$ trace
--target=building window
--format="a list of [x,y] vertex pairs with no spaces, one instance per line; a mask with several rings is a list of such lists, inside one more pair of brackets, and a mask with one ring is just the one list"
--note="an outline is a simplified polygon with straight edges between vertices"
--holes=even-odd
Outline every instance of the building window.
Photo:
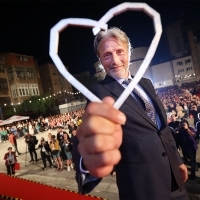
[[17,58],[19,61],[23,61],[28,62],[28,58],[27,57],[17,56]]
[[191,62],[191,59],[187,59],[186,61],[185,59],[185,64],[187,64]]
[[18,79],[25,79],[25,75],[24,68],[22,67],[15,67],[15,72],[17,80]]
[[182,67],[183,63],[184,62],[180,61],[176,63],[178,64],[176,65],[181,65]]
[[16,85],[12,85],[11,88],[11,93],[13,98],[16,98],[18,95],[17,89]]
[[29,84],[29,91],[31,96],[34,96],[39,95],[39,91],[38,86],[37,84]]
[[26,75],[28,79],[35,79],[36,78],[35,74],[35,70],[32,68],[27,68],[26,71]]
[[26,62],[28,62],[28,58],[27,57],[23,57],[23,60]]
[[65,79],[63,77],[59,77],[59,81],[60,85],[64,85],[65,83]]
[[0,89],[8,89],[7,80],[3,78],[0,78]]
[[194,67],[190,67],[186,68],[186,71],[192,70],[193,68]]
[[56,75],[56,73],[53,73],[51,74]]
[[184,72],[184,69],[178,69],[178,73]]
[[18,87],[18,92],[19,96],[29,96],[28,85],[26,84],[19,84],[17,85]]
[[0,64],[0,71],[2,72],[3,71],[4,73],[4,65],[2,64]]
[[7,71],[8,73],[8,80],[10,80],[14,78],[13,74],[13,70],[11,66],[10,69],[9,67]]

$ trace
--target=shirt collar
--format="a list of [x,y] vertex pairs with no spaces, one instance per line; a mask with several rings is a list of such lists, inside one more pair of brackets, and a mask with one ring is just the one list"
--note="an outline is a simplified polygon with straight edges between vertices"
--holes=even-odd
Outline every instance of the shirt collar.
[[132,78],[130,73],[130,71],[127,79],[121,78],[117,79],[119,78],[116,78],[112,77],[120,84],[122,84],[124,80],[131,79],[132,81]]

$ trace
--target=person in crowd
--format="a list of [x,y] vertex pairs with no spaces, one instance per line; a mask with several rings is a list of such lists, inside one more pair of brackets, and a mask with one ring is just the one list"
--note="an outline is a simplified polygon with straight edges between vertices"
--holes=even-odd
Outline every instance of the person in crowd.
[[196,139],[195,137],[197,144],[199,144],[200,132],[200,121],[196,123]]
[[28,132],[31,134],[29,135],[34,135],[34,129],[30,121],[28,123]]
[[17,125],[17,131],[20,139],[21,138],[24,136],[23,130],[23,126],[20,120]]
[[4,127],[2,127],[1,134],[1,138],[2,142],[6,142],[8,139],[8,132],[6,128]]
[[46,163],[46,159],[49,163],[49,167],[52,168],[53,168],[53,165],[50,156],[51,158],[51,154],[50,152],[51,150],[49,145],[47,141],[46,142],[42,136],[40,143],[38,147],[40,148],[40,152],[43,163],[43,170],[44,172],[47,168]]
[[7,170],[7,174],[10,175],[14,175],[15,173],[15,164],[17,161],[15,152],[12,151],[12,147],[10,147],[9,146],[8,151],[4,156],[5,163]]
[[[50,144],[52,140],[52,134],[50,133],[48,133],[48,144]],[[55,162],[53,158],[53,155],[50,147],[50,151],[52,162]]]
[[142,200],[146,199],[150,200],[161,199],[178,199],[187,200],[188,196],[183,183],[188,179],[188,173],[185,165],[177,150],[175,142],[170,132],[170,128],[167,124],[166,113],[161,102],[158,97],[152,84],[148,79],[142,78],[132,93],[118,110],[113,107],[114,103],[118,98],[133,78],[129,71],[131,48],[129,39],[125,33],[119,29],[114,27],[105,31],[101,31],[95,36],[94,47],[96,53],[107,74],[104,80],[90,88],[93,93],[103,101],[101,103],[95,102],[88,102],[81,126],[77,130],[77,139],[74,144],[77,148],[73,148],[73,158],[75,162],[76,172],[76,176],[80,193],[88,193],[100,182],[102,177],[108,176],[116,164],[116,176],[120,199],[135,199]]
[[177,121],[177,117],[176,116],[172,114],[171,117],[171,122],[168,123],[168,126],[172,127],[175,131],[177,131],[180,123],[181,122]]
[[72,131],[77,129],[77,126],[75,126],[74,122],[71,122],[69,126],[69,133],[71,137],[72,135]]
[[194,179],[196,178],[195,171],[198,169],[196,161],[196,157],[197,145],[195,139],[195,132],[194,128],[190,127],[188,122],[187,120],[183,120],[181,123],[181,127],[179,130],[178,137],[179,143],[181,147],[181,148],[185,153],[187,157],[188,158],[189,158],[191,165],[191,173],[189,177],[189,179],[193,180]]
[[10,127],[10,132],[13,132],[17,140],[19,137],[19,135],[17,129],[15,125],[12,125],[11,129]]
[[197,108],[198,107],[194,104],[195,105],[192,105],[190,112],[191,116],[192,115],[194,119],[194,126],[196,129],[196,124],[199,120]]
[[57,140],[59,141],[59,145],[62,146],[63,136],[63,131],[62,126],[59,126],[57,132]]
[[63,140],[62,146],[63,152],[65,155],[67,168],[67,172],[68,170],[69,172],[71,167],[73,170],[72,157],[71,149],[72,151],[71,142],[69,136],[65,131],[63,135],[63,137],[64,135]]
[[17,143],[16,135],[12,132],[10,132],[9,135],[9,141],[12,145],[14,148],[16,153],[17,151],[18,155],[22,155],[21,154],[18,150]]
[[36,133],[40,133],[41,135],[40,128],[40,124],[36,121],[35,125]]
[[188,106],[186,102],[184,102],[183,106],[184,112],[187,117],[188,119],[189,117],[189,110]]
[[50,143],[50,147],[53,157],[54,161],[55,161],[57,166],[56,171],[62,171],[63,169],[63,165],[60,154],[61,153],[61,149],[59,143],[59,141],[57,140],[55,135],[52,135],[52,138]]
[[[31,159],[29,162],[29,163],[34,162],[38,162],[36,149],[35,148],[36,143],[37,145],[37,140],[36,136],[32,135],[29,133],[27,133],[25,137],[25,142],[27,143],[28,149]],[[34,161],[33,155],[34,153],[35,159]]]
[[183,111],[183,107],[179,105],[181,104],[177,103],[176,105],[176,109],[177,117],[179,118],[183,118],[185,114]]

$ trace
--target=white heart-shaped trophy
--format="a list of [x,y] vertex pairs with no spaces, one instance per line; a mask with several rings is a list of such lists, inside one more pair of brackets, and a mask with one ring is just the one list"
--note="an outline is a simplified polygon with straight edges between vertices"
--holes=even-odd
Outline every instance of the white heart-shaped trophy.
[[64,19],[60,21],[51,29],[50,34],[50,48],[49,53],[53,61],[61,74],[77,89],[88,99],[93,102],[101,102],[101,100],[92,93],[76,79],[67,71],[64,65],[58,55],[58,51],[59,33],[69,25],[73,26],[92,27],[94,34],[98,33],[101,29],[107,30],[107,23],[112,17],[128,10],[141,10],[145,12],[153,18],[154,27],[155,31],[155,35],[152,41],[145,58],[143,62],[137,72],[134,78],[128,86],[123,92],[117,100],[114,105],[115,109],[119,109],[120,107],[133,90],[144,74],[150,63],[154,55],[158,45],[161,36],[162,30],[161,22],[159,13],[157,12],[145,3],[123,3],[111,9],[98,21],[90,20],[92,19],[72,18]]

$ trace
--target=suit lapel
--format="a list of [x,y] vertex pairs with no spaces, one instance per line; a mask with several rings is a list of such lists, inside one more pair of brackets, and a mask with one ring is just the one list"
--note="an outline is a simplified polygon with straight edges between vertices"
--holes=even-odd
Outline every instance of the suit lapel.
[[[104,87],[105,87],[112,93],[117,97],[119,97],[122,93],[124,91],[124,87],[117,82],[116,80],[109,76],[106,76],[106,77],[103,82]],[[143,109],[138,103],[133,96],[129,95],[127,99],[123,102],[130,106],[133,110],[143,117],[147,122],[151,124],[155,127],[157,128],[156,126],[148,116],[146,112]],[[146,90],[145,91],[146,93]]]
[[158,96],[156,95],[155,94],[154,88],[152,86],[150,81],[146,81],[145,79],[141,79],[139,83],[140,85],[144,90],[150,98],[151,99],[157,114],[158,114],[161,121],[161,124],[166,124],[167,118],[165,117],[166,115],[165,111],[161,102]]

